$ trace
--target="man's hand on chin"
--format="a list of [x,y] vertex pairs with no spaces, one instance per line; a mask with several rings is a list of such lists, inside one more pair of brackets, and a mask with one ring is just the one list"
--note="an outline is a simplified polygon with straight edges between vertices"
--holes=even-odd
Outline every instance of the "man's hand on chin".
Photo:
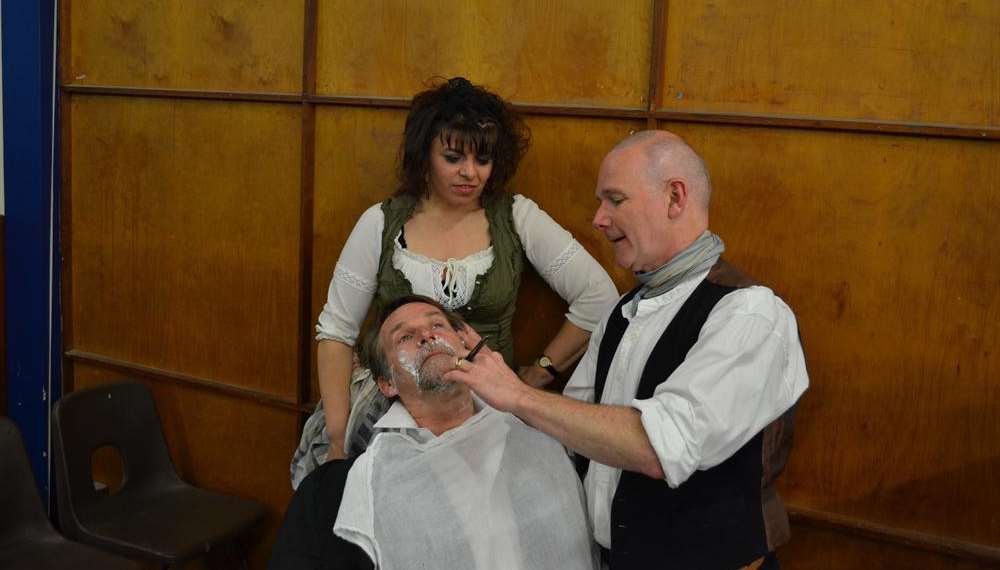
[[514,413],[521,399],[533,389],[522,381],[515,372],[508,367],[500,354],[484,347],[476,357],[474,362],[463,361],[461,367],[446,372],[443,378],[446,381],[462,383],[469,387],[478,397],[497,410]]

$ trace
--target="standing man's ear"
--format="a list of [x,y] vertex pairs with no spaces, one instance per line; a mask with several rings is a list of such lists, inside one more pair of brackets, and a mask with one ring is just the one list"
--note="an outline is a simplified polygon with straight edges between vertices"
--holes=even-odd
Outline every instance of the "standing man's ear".
[[398,390],[395,385],[394,381],[383,378],[377,378],[377,384],[380,390],[385,397],[390,398],[396,397],[398,394]]
[[688,188],[685,180],[678,178],[672,178],[666,182],[667,199],[669,200],[668,211],[669,218],[677,218],[683,212],[686,207],[689,196]]

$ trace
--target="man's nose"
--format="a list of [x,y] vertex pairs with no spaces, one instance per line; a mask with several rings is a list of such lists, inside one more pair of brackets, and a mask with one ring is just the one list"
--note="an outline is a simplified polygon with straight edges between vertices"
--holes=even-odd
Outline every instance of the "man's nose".
[[592,223],[593,227],[599,230],[601,230],[608,227],[610,223],[609,217],[606,212],[603,204],[598,206],[598,207],[593,218]]

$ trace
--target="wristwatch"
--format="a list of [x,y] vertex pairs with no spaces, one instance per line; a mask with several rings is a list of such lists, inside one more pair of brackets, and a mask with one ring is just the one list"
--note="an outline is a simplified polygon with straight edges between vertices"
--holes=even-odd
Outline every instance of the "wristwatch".
[[543,354],[536,360],[535,364],[544,369],[556,380],[560,379],[561,376],[559,372],[554,366],[552,360],[547,356]]

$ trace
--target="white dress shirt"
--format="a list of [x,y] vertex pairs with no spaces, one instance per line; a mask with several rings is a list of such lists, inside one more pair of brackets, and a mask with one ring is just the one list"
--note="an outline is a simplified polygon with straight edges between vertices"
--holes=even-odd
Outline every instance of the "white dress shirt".
[[[689,278],[664,295],[623,305],[622,314],[629,322],[610,366],[601,403],[632,406],[641,412],[641,423],[660,461],[667,484],[674,488],[684,483],[696,470],[706,470],[728,459],[763,428],[791,407],[809,385],[794,315],[789,307],[767,287],[757,286],[737,290],[724,296],[711,311],[696,342],[678,368],[657,386],[651,398],[642,400],[635,397],[647,358],[676,313],[707,274],[707,270]],[[596,541],[610,549],[611,504],[622,470],[592,461],[585,483],[589,511]],[[587,352],[563,392],[569,397],[593,402],[597,355],[607,324],[607,317],[593,334]]]

